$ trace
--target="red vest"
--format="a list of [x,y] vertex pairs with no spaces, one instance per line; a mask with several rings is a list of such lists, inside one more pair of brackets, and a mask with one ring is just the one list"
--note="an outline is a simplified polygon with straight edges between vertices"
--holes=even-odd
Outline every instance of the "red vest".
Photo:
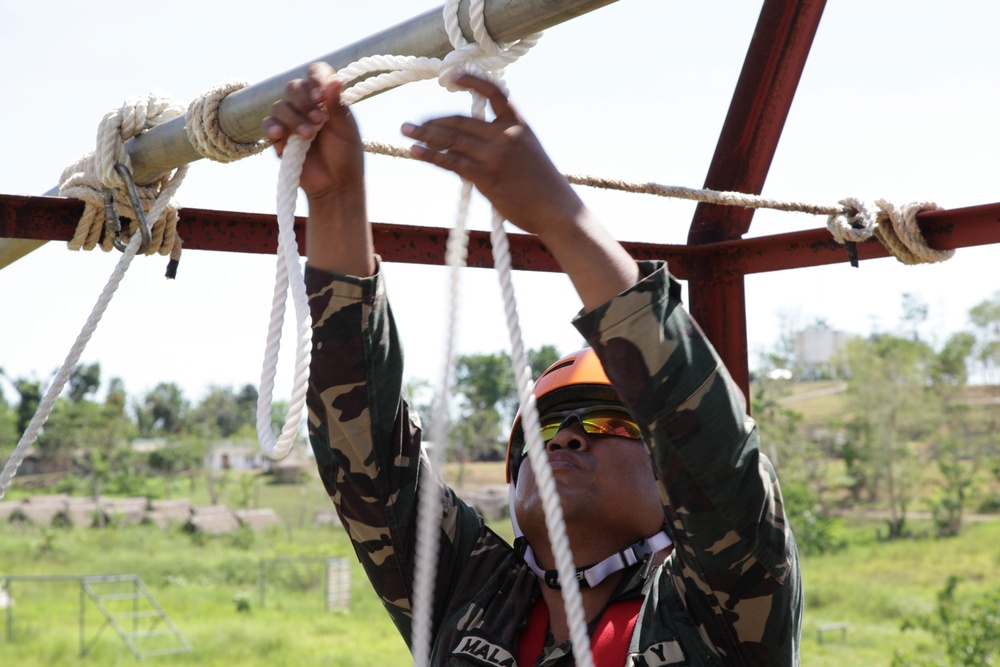
[[[591,640],[591,650],[595,667],[620,667],[624,665],[630,642],[643,600],[639,597],[614,603],[605,609],[598,622]],[[548,610],[543,598],[540,597],[529,612],[526,625],[521,629],[518,640],[517,658],[519,667],[532,667],[543,650],[548,626]]]

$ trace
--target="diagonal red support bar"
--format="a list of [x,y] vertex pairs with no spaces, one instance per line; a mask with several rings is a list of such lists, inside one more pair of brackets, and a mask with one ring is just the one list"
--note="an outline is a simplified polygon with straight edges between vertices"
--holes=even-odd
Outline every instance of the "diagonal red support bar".
[[[705,182],[707,188],[759,194],[763,186],[825,5],[825,0],[765,0]],[[740,276],[706,282],[692,282],[689,286],[690,310],[718,351],[738,386],[749,396],[749,382],[744,283]],[[753,216],[753,210],[700,204],[696,210],[687,241],[693,246],[737,239],[748,230]]]

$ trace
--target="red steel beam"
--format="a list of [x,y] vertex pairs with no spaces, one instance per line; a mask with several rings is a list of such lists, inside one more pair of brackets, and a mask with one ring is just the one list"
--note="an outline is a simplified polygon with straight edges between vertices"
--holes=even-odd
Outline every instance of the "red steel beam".
[[[183,239],[185,249],[275,254],[277,245],[277,221],[274,215],[184,208],[179,211],[178,232]],[[57,197],[0,195],[0,238],[67,241],[72,237],[83,210],[83,202]],[[373,223],[376,250],[385,261],[438,265],[445,264],[445,247],[449,229],[442,228],[379,223]],[[532,234],[509,234],[513,266],[517,270],[559,271],[556,261]],[[683,274],[697,272],[702,263],[700,257],[688,262],[686,246],[669,246],[645,243],[627,243],[626,247],[639,259],[666,259]],[[493,267],[492,250],[488,232],[474,231],[469,236],[468,265],[472,267]],[[297,217],[295,227],[300,253],[304,253],[304,217]]]
[[[825,0],[765,0],[757,24],[705,182],[705,188],[757,194],[761,192],[825,5]],[[689,283],[690,310],[716,348],[738,386],[749,396],[749,372],[744,281],[742,276]],[[736,240],[749,229],[753,214],[751,209],[698,204],[689,233],[688,243],[694,246]]]
[[[835,242],[825,228],[694,246],[622,242],[636,259],[665,259],[676,277],[696,283],[739,279],[748,274],[847,262],[845,247]],[[275,254],[277,221],[274,215],[183,208],[177,225],[186,249]],[[0,237],[67,242],[72,236],[84,206],[80,201],[56,197],[0,195]],[[917,221],[930,246],[937,249],[951,249],[1000,243],[1000,203],[921,213]],[[438,265],[444,265],[446,228],[375,223],[373,227],[377,251],[386,261]],[[510,234],[514,269],[558,272],[556,262],[534,235]],[[491,246],[487,232],[471,232],[469,266],[492,268]],[[889,257],[889,253],[875,240],[857,245],[860,260]],[[297,238],[303,238],[304,218],[296,218]]]
[[[717,280],[735,279],[750,274],[848,262],[845,247],[835,242],[826,227],[810,230],[716,243],[703,247],[712,253],[711,263]],[[917,218],[921,231],[929,246],[938,250],[955,249],[1000,243],[1000,202],[956,209],[932,211],[919,214]],[[882,243],[872,239],[857,245],[859,259],[864,260],[891,257]]]

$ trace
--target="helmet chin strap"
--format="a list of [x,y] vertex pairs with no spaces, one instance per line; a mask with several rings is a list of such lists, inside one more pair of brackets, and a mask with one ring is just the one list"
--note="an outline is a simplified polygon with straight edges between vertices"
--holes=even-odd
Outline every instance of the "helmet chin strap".
[[[576,577],[581,588],[590,588],[595,587],[611,575],[625,568],[642,562],[653,554],[670,546],[673,540],[662,530],[652,536],[642,539],[618,552],[597,563],[576,568]],[[559,589],[560,585],[557,570],[544,570],[537,564],[533,552],[517,522],[515,507],[515,486],[512,482],[509,486],[509,503],[510,515],[516,539],[515,546],[530,569],[551,589]]]

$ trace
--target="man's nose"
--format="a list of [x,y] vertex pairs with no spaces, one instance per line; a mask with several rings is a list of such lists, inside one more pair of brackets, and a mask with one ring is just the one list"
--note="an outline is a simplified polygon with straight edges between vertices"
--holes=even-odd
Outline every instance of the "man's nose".
[[569,416],[561,425],[555,436],[546,443],[546,450],[550,452],[562,449],[577,450],[583,450],[589,448],[589,443],[586,437],[586,434],[578,417],[574,416]]

